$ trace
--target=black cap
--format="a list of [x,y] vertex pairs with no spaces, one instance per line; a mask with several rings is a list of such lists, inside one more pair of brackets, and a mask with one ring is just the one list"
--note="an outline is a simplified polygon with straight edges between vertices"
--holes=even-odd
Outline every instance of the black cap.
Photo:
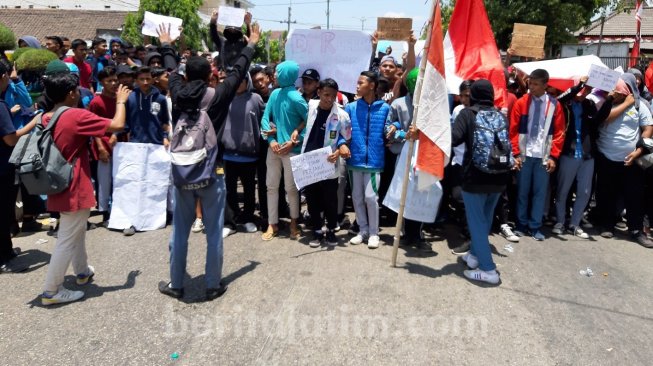
[[310,79],[316,81],[320,81],[320,76],[316,69],[306,69],[303,73],[301,77],[303,79],[305,78]]
[[119,65],[117,68],[117,70],[116,75],[129,74],[134,74],[134,71],[130,66],[126,65]]

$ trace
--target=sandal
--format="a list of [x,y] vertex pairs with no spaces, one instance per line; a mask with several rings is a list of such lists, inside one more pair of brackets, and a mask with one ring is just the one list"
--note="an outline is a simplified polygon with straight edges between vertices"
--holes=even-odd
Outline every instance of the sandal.
[[290,234],[289,238],[292,240],[297,240],[301,236],[302,232],[300,228],[296,225],[290,227]]
[[269,228],[262,234],[261,239],[264,241],[269,241],[271,240],[278,235],[278,231],[274,231],[276,230]]

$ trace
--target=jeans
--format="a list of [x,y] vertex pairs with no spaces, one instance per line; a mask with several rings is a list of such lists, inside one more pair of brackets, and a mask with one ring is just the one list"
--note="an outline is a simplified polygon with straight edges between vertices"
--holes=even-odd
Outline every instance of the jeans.
[[206,230],[207,246],[205,273],[206,288],[218,288],[221,281],[223,261],[223,244],[222,233],[224,217],[225,200],[226,196],[224,178],[220,174],[213,183],[204,188],[196,190],[184,190],[174,187],[175,204],[173,218],[173,226],[170,243],[170,275],[173,288],[183,288],[183,281],[186,269],[188,246],[188,239],[191,227],[195,219],[195,198],[200,198],[202,205],[203,222]]
[[[528,229],[535,231],[541,229],[549,178],[549,174],[546,170],[541,158],[526,157],[519,172],[517,174],[517,187],[518,191],[517,204],[517,229],[521,231]],[[530,200],[530,215],[528,210]]]
[[111,158],[108,162],[97,161],[97,185],[98,207],[98,211],[103,212],[109,212],[110,208],[109,204],[110,202],[112,190],[112,162]]
[[577,181],[576,195],[570,222],[570,226],[575,228],[579,226],[586,206],[589,201],[591,192],[594,167],[594,159],[578,159],[568,156],[561,156],[559,162],[558,179],[558,183],[556,199],[556,213],[557,223],[564,224],[567,208],[567,200],[570,188],[575,180]]
[[477,258],[479,263],[479,269],[486,271],[496,270],[496,266],[493,261],[488,237],[491,229],[493,218],[494,210],[501,193],[472,193],[464,191],[462,193],[465,206],[465,211],[471,238],[471,246],[470,250],[471,254]]

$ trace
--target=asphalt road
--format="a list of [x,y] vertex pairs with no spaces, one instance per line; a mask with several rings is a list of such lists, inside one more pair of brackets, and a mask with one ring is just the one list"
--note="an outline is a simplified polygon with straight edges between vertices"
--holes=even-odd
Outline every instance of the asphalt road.
[[[7,365],[161,365],[390,364],[423,365],[445,364],[484,365],[650,365],[653,353],[650,343],[653,338],[653,252],[624,239],[577,240],[568,236],[536,242],[528,237],[513,245],[513,253],[503,248],[507,242],[499,236],[491,237],[503,283],[497,287],[480,286],[462,278],[463,267],[448,249],[461,243],[450,226],[442,235],[452,239],[432,238],[434,253],[428,254],[400,248],[398,268],[390,268],[391,246],[390,229],[384,228],[382,238],[387,244],[376,250],[342,244],[333,250],[309,248],[307,238],[297,242],[283,236],[271,242],[262,242],[259,234],[238,233],[226,239],[224,275],[230,290],[222,297],[211,302],[202,302],[205,243],[203,234],[191,234],[186,296],[182,302],[162,295],[157,291],[157,281],[168,279],[168,229],[126,236],[100,228],[87,232],[88,258],[98,274],[87,287],[84,301],[50,308],[41,307],[39,299],[54,239],[42,232],[16,238],[14,244],[24,250],[17,262],[31,267],[25,273],[0,275],[0,364]],[[78,289],[70,272],[65,286]],[[588,267],[592,268],[592,278],[578,273]],[[338,234],[343,243],[349,237],[344,230]]]

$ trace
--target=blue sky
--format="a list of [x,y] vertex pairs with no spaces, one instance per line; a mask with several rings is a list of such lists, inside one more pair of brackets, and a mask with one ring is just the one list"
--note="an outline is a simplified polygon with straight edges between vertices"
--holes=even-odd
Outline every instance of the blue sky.
[[[365,18],[364,25],[364,30],[371,33],[376,27],[376,18],[385,16],[394,17],[406,17],[413,18],[413,28],[418,35],[430,12],[431,0],[331,0],[330,9],[330,24],[332,29],[360,30],[363,23],[361,18]],[[288,19],[288,6],[291,2],[287,0],[251,0],[256,6],[252,11],[254,19],[266,30],[280,30],[287,29],[287,24],[278,21]],[[318,25],[326,29],[326,14],[327,0],[292,0],[292,20],[296,20],[298,24],[291,24],[291,28],[306,29]]]

